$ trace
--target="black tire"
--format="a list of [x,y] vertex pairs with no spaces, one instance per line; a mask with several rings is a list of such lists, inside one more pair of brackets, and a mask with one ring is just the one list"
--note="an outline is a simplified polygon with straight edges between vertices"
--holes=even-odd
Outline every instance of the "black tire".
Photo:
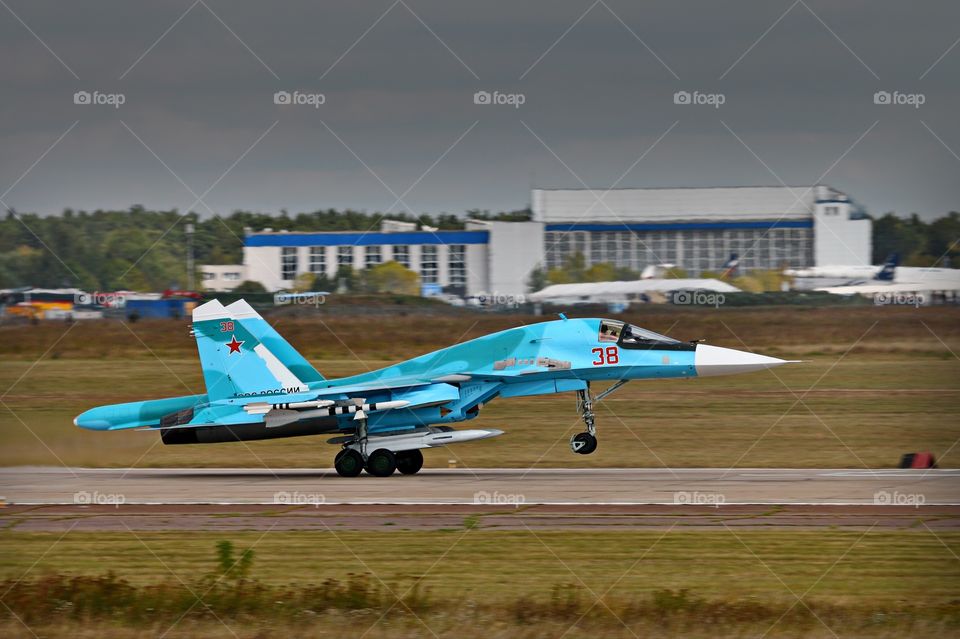
[[366,470],[369,474],[379,477],[389,477],[397,468],[397,459],[393,452],[387,449],[377,449],[367,457]]
[[424,460],[422,453],[418,448],[413,450],[403,451],[396,453],[397,470],[401,473],[407,475],[411,475],[415,474],[422,468]]
[[575,453],[583,455],[591,454],[597,449],[598,445],[596,437],[587,432],[581,432],[574,436],[571,442],[571,447]]
[[357,477],[363,469],[364,463],[360,453],[352,449],[344,449],[339,452],[335,458],[334,464],[336,472],[341,476],[346,477]]

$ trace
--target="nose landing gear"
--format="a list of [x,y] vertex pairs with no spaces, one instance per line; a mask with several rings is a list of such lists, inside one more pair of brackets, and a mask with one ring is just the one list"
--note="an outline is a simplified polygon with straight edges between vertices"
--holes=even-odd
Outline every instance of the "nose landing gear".
[[587,430],[576,434],[571,438],[570,443],[571,450],[575,453],[583,455],[591,454],[597,449],[598,443],[596,435],[596,428],[594,420],[595,416],[593,409],[593,400],[588,386],[586,390],[577,391],[577,409],[581,416],[585,424]]
[[577,409],[586,425],[586,431],[578,433],[571,438],[570,443],[571,450],[575,453],[584,455],[593,453],[597,449],[598,443],[596,434],[594,405],[626,384],[629,379],[621,379],[609,387],[594,398],[591,395],[588,381],[586,390],[577,391]]

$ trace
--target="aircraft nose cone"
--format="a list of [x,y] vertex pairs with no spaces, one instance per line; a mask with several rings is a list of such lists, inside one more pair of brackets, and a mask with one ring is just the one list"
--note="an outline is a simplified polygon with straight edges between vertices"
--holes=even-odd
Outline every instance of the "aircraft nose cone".
[[780,359],[732,349],[701,344],[697,344],[695,355],[695,368],[699,377],[744,373],[757,371],[778,366],[789,362]]

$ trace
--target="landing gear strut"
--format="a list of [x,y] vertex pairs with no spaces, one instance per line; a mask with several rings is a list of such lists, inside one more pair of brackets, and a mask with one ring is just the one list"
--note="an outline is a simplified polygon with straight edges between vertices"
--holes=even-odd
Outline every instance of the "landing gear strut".
[[[334,466],[337,473],[344,477],[357,477],[365,469],[371,474],[378,476],[388,476],[393,473],[396,467],[396,461],[391,452],[387,450],[377,450],[371,455],[366,455],[367,439],[367,419],[363,413],[359,412],[355,418],[357,424],[355,443],[360,444],[356,448],[345,446],[335,457]],[[374,466],[369,462],[377,455]],[[388,453],[383,455],[377,453]]]
[[595,416],[593,409],[593,400],[588,386],[586,390],[577,391],[577,409],[581,416],[585,424],[587,431],[579,433],[573,436],[570,441],[571,450],[575,453],[585,455],[593,453],[597,448],[598,444],[596,435]]
[[338,474],[345,477],[357,477],[364,469],[368,474],[378,477],[387,477],[398,471],[403,474],[412,475],[420,471],[424,461],[422,452],[418,449],[393,451],[388,448],[379,448],[368,453],[368,424],[365,414],[358,411],[356,420],[356,433],[354,438],[343,443],[343,448],[335,457],[334,466]]

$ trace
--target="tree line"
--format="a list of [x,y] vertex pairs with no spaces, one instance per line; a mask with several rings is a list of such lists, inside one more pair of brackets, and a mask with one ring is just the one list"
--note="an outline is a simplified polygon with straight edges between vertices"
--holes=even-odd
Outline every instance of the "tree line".
[[[127,210],[89,212],[68,210],[59,215],[45,216],[8,211],[0,221],[0,288],[27,286],[50,287],[77,287],[87,290],[157,290],[186,287],[187,224],[192,222],[195,264],[232,264],[241,263],[244,229],[311,232],[376,230],[383,219],[403,221],[441,229],[463,229],[467,219],[522,221],[531,219],[530,209],[495,213],[470,209],[464,216],[449,214],[415,216],[407,213],[385,214],[329,209],[291,215],[284,211],[278,215],[241,211],[224,216],[201,218],[193,213],[184,215],[175,210],[153,211],[136,205]],[[889,213],[873,220],[873,261],[880,264],[889,253],[899,252],[902,264],[915,266],[954,265],[960,248],[960,214],[954,212],[927,223],[916,215],[905,218]],[[605,267],[583,275],[591,279],[626,276],[634,273],[609,273]]]
[[91,212],[66,210],[60,215],[44,216],[8,211],[0,221],[0,288],[30,286],[54,288],[76,287],[88,290],[145,290],[184,289],[187,283],[187,224],[193,224],[193,250],[196,264],[241,264],[245,229],[302,232],[377,230],[384,219],[401,221],[443,230],[464,229],[467,219],[506,220],[530,219],[529,210],[495,213],[476,210],[467,211],[466,217],[449,214],[414,216],[406,213],[384,214],[330,209],[292,215],[284,211],[277,215],[240,211],[224,216],[201,218],[193,213],[184,215],[175,210],[153,211],[135,205],[128,210]]

